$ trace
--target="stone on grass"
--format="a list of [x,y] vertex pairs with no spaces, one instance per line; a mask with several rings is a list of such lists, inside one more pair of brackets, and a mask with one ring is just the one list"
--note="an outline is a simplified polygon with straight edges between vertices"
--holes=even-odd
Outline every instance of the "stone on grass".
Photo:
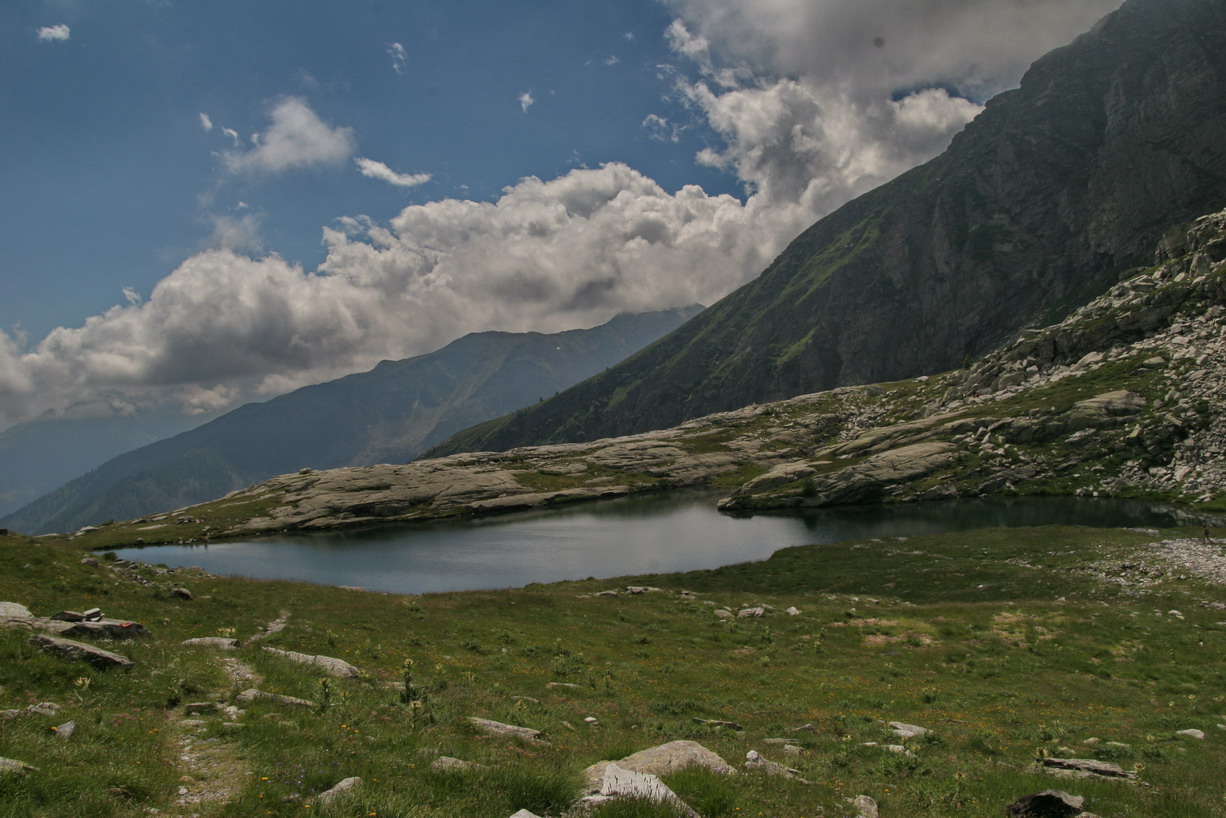
[[316,666],[328,675],[340,678],[358,678],[361,674],[358,668],[338,658],[321,655],[314,655],[291,651],[282,650],[270,647],[264,647],[265,651],[282,657],[294,662]]
[[196,646],[209,647],[226,650],[235,650],[238,646],[238,640],[233,638],[217,637],[197,637],[184,640],[179,644],[186,646]]
[[62,739],[67,739],[71,737],[75,731],[76,727],[76,722],[71,720],[62,724],[52,728],[58,737]]
[[706,719],[698,717],[693,717],[693,722],[715,728],[723,728],[735,731],[740,731],[744,730],[743,726],[737,723],[731,721],[710,719]]
[[1006,807],[1006,815],[1010,818],[1072,818],[1082,813],[1084,798],[1079,796],[1073,796],[1061,790],[1047,790],[1020,799]]
[[718,609],[712,612],[715,617],[726,620],[735,618],[735,614],[726,609]]
[[218,712],[219,708],[217,702],[208,701],[203,702],[197,702],[189,703],[184,705],[184,715],[203,715],[214,714]]
[[468,720],[481,733],[492,736],[510,737],[531,742],[541,742],[541,732],[531,728],[510,725],[490,720],[470,716]]
[[765,616],[766,612],[765,607],[760,606],[741,609],[737,612],[737,618],[759,618]]
[[135,664],[125,656],[86,644],[70,640],[42,635],[35,635],[30,638],[29,642],[49,652],[73,661],[84,661],[99,669],[105,670],[116,667],[129,671]]
[[856,797],[847,799],[848,801],[857,812],[856,818],[879,818],[879,814],[877,802],[872,798],[866,795],[857,795]]
[[437,772],[458,772],[470,770],[478,770],[489,769],[486,765],[447,756],[440,756],[433,761],[430,765],[431,770]]
[[889,722],[889,726],[892,730],[893,734],[899,738],[906,739],[922,736],[928,733],[929,729],[919,726],[895,721]]
[[355,776],[346,778],[337,783],[335,786],[317,796],[317,803],[321,805],[328,805],[338,798],[350,792],[363,783],[363,779]]
[[1060,758],[1045,758],[1038,761],[1037,768],[1044,772],[1062,777],[1103,779],[1134,782],[1138,780],[1137,773],[1124,771],[1119,765],[1109,762],[1090,759]]
[[0,601],[0,619],[17,618],[31,618],[33,615],[27,607],[21,604],[13,602],[4,602]]
[[18,774],[22,774],[38,769],[35,767],[25,762],[13,759],[4,758],[0,758],[0,775]]
[[797,608],[794,605],[786,609],[786,613],[791,616],[795,616],[800,615],[801,611]]
[[1203,740],[1205,736],[1204,732],[1198,729],[1192,728],[1176,731],[1176,735],[1178,735]]
[[176,587],[171,590],[171,595],[177,598],[189,601],[193,599],[193,595],[188,589],[181,587]]
[[747,752],[744,765],[747,769],[763,771],[768,775],[792,778],[804,782],[804,779],[800,777],[800,770],[789,768],[784,765],[764,758],[755,749]]
[[595,805],[619,798],[634,798],[674,805],[688,815],[697,818],[697,813],[686,804],[656,775],[621,768],[617,763],[610,762],[605,766],[602,778],[596,795],[582,800],[581,804]]
[[52,702],[41,702],[31,705],[26,708],[28,712],[36,715],[53,716],[57,714],[62,709],[59,704]]
[[69,622],[79,622],[85,620],[85,616],[82,612],[67,610],[57,612],[50,617],[53,620]]
[[736,770],[719,756],[697,742],[686,740],[678,740],[637,752],[615,762],[601,761],[589,767],[583,772],[588,792],[598,792],[608,765],[615,763],[623,770],[647,773],[659,776],[671,774],[689,767],[702,767],[721,774],[733,774]]
[[534,813],[533,813],[525,809],[522,809],[517,811],[517,812],[510,816],[510,818],[541,818]]

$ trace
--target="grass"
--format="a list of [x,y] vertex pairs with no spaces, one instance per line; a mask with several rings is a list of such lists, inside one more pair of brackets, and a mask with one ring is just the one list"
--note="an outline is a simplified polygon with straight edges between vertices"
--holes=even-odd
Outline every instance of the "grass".
[[[878,799],[884,815],[989,815],[1024,795],[1055,786],[1087,797],[1087,808],[1103,816],[1209,816],[1225,814],[1220,769],[1226,758],[1225,720],[1226,595],[1221,587],[1174,573],[1145,587],[1114,582],[1114,567],[1144,559],[1151,535],[1122,529],[999,529],[940,536],[783,549],[769,560],[708,571],[412,597],[141,568],[141,583],[111,570],[111,563],[85,564],[75,543],[0,538],[0,599],[23,602],[40,614],[95,605],[151,628],[153,639],[112,646],[138,663],[130,673],[103,672],[45,655],[27,644],[24,630],[0,630],[0,710],[50,700],[64,706],[60,714],[0,720],[0,754],[40,768],[26,776],[0,776],[0,816],[128,816],[172,807],[183,775],[176,726],[186,701],[231,700],[238,690],[221,669],[217,650],[179,646],[184,638],[232,633],[247,638],[284,610],[290,614],[286,630],[232,654],[262,675],[261,689],[314,700],[308,711],[256,701],[232,725],[208,715],[204,729],[229,759],[236,800],[198,810],[204,815],[287,815],[320,812],[315,796],[349,775],[366,781],[352,796],[330,808],[333,815],[506,816],[521,808],[556,816],[577,796],[584,767],[678,738],[695,739],[738,766],[751,748],[797,769],[812,784],[748,773],[729,778],[694,769],[668,777],[668,784],[704,816],[851,816],[845,797],[863,793]],[[1027,769],[1042,754],[1104,758],[1140,770],[1147,787],[1053,780]],[[261,645],[341,657],[364,671],[359,680],[334,680],[265,652]],[[541,729],[548,741],[538,745],[480,736],[467,724],[470,715]],[[894,719],[928,726],[932,735],[907,741],[915,756],[895,755],[866,743],[896,743],[882,723]],[[713,608],[772,605],[765,618],[720,621]],[[443,773],[428,766],[440,754],[479,762],[489,769]],[[668,807],[626,804],[601,809],[598,816],[671,814]],[[659,586],[661,592],[605,598],[593,592],[628,584]],[[763,739],[783,737],[803,750],[793,758]],[[736,721],[741,733],[695,722],[695,718]],[[70,719],[79,726],[70,740],[50,729]],[[1175,735],[1188,726],[1206,731],[1203,742]],[[175,584],[192,589],[190,602],[167,593]]]

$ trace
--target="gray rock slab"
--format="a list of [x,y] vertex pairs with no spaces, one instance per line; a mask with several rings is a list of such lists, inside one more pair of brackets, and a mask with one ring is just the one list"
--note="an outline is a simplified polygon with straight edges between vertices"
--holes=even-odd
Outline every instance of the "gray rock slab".
[[180,644],[186,646],[198,646],[215,648],[225,650],[235,650],[238,646],[238,640],[233,638],[217,637],[196,637],[183,640]]
[[486,735],[508,737],[533,742],[541,741],[541,732],[535,729],[511,725],[477,717],[469,717],[468,721],[480,732]]
[[687,805],[656,775],[623,769],[617,763],[609,763],[605,768],[598,794],[608,798],[617,798],[621,797],[645,799],[657,803],[668,803],[676,806],[692,816],[698,815]]
[[37,768],[25,762],[13,759],[4,758],[0,758],[0,775],[21,774],[36,770]]
[[447,756],[440,756],[433,761],[430,765],[430,769],[437,772],[459,772],[471,770],[476,770],[489,769],[486,765]]
[[929,730],[923,727],[911,724],[894,721],[888,723],[894,735],[904,739],[918,737],[927,734]]
[[670,774],[692,766],[699,766],[723,774],[733,774],[736,770],[718,755],[697,742],[686,740],[678,740],[637,752],[615,762],[603,760],[585,769],[584,776],[588,792],[598,792],[606,767],[614,762],[622,769],[662,776]]
[[56,736],[61,739],[68,739],[73,735],[77,726],[75,722],[71,720],[55,727]]
[[1043,771],[1052,774],[1067,777],[1104,779],[1134,782],[1138,780],[1137,774],[1123,770],[1119,765],[1109,762],[1087,759],[1063,758],[1046,758],[1038,760],[1037,767]]
[[327,674],[339,678],[358,678],[361,674],[359,669],[345,661],[337,658],[321,655],[314,655],[291,651],[282,650],[270,647],[264,647],[265,651],[298,663],[312,665],[319,668]]
[[355,789],[363,783],[363,779],[355,776],[346,778],[337,783],[335,786],[317,796],[316,800],[319,805],[327,805]]
[[856,797],[847,799],[848,801],[857,812],[855,818],[879,818],[879,811],[877,802],[872,798],[866,795],[857,795]]
[[17,618],[31,618],[33,615],[27,607],[19,603],[11,602],[0,602],[0,619]]
[[66,639],[39,634],[31,637],[29,642],[46,651],[73,661],[84,661],[99,669],[121,668],[129,671],[134,665],[133,661],[123,655],[98,648],[94,646]]

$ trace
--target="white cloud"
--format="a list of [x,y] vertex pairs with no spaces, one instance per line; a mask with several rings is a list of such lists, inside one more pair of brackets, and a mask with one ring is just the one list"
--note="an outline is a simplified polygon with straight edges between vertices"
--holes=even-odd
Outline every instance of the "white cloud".
[[59,24],[50,26],[37,28],[37,37],[40,42],[61,42],[69,40],[71,36],[71,32],[70,27],[64,24]]
[[650,139],[657,141],[675,143],[680,141],[680,134],[687,129],[683,126],[670,123],[668,119],[655,114],[649,114],[641,124]]
[[615,55],[611,55],[603,61],[606,66],[614,66],[620,63],[620,58]]
[[137,306],[142,303],[143,299],[141,295],[133,287],[122,287],[122,293],[126,301],[133,306]]
[[355,159],[355,163],[362,175],[368,177],[381,180],[393,185],[408,188],[415,187],[428,182],[432,179],[432,175],[427,173],[408,174],[395,172],[384,163],[368,158],[360,157]]
[[387,54],[391,58],[393,70],[398,74],[403,74],[407,60],[407,53],[405,47],[400,43],[394,42],[387,45]]
[[202,127],[205,132],[211,132],[214,126],[210,117],[205,112],[200,112],[199,117]]
[[234,147],[238,147],[242,145],[242,140],[238,133],[232,128],[223,127],[220,129],[222,134],[230,138],[233,142]]
[[355,138],[351,128],[332,128],[318,116],[301,97],[288,97],[277,103],[270,112],[271,124],[265,131],[252,135],[254,147],[245,152],[233,152],[225,155],[226,166],[233,172],[277,172],[312,166],[338,165],[349,159],[355,149]]
[[73,395],[110,390],[145,400],[175,400],[188,410],[217,407],[207,396],[249,400],[368,367],[385,358],[396,359],[430,351],[467,332],[490,329],[554,331],[597,324],[622,311],[640,311],[715,299],[763,267],[789,237],[764,212],[728,196],[709,196],[695,186],[671,193],[626,165],[612,164],[596,169],[575,170],[553,181],[525,178],[493,202],[446,200],[408,207],[387,225],[362,217],[344,218],[324,231],[327,259],[314,273],[272,254],[253,256],[222,248],[193,255],[155,286],[143,302],[117,306],[75,328],[57,328],[32,350],[23,350],[15,339],[0,333],[0,425],[68,401]]
[[[387,224],[351,215],[324,229],[327,259],[313,272],[259,248],[257,215],[245,211],[215,219],[212,249],[187,259],[139,302],[132,298],[75,328],[57,328],[33,348],[23,339],[0,330],[0,426],[78,400],[82,394],[120,395],[133,404],[175,400],[187,411],[210,411],[436,348],[466,332],[491,329],[552,331],[600,323],[616,313],[714,301],[756,274],[805,226],[851,197],[938,152],[979,106],[946,88],[976,97],[1016,82],[1022,67],[1048,47],[1070,39],[1117,0],[1012,0],[1008,3],[967,0],[666,0],[678,16],[668,35],[677,55],[673,93],[721,137],[697,159],[737,175],[750,191],[744,202],[689,186],[671,193],[625,164],[578,169],[552,180],[525,178],[492,203],[452,199],[407,207]],[[269,171],[346,162],[356,155],[353,132],[324,123],[301,98],[288,98],[272,108],[270,125],[252,140],[252,147],[223,157],[232,171]],[[399,174],[376,160],[355,158],[361,173],[396,184],[418,183],[422,174]],[[679,132],[674,116],[653,115],[641,123],[650,136],[673,141]],[[535,101],[530,90],[518,99],[525,114]],[[1004,36],[1015,25],[1020,44]]]

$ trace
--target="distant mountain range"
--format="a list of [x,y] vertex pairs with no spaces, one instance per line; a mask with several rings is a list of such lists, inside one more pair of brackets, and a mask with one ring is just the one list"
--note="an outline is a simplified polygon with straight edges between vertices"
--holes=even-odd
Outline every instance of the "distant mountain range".
[[671,335],[617,366],[545,402],[466,431],[427,453],[433,455],[602,438],[673,426],[689,418],[845,385],[875,383],[952,369],[1012,338],[1020,329],[1057,320],[1113,285],[1120,270],[1152,262],[1152,248],[1170,226],[1226,206],[1226,3],[1217,0],[1130,0],[1091,31],[1034,63],[1018,89],[997,95],[942,155],[840,208],[798,237],[759,278],[734,292]]
[[14,426],[0,433],[0,516],[11,513],[115,456],[197,426],[211,419],[212,415],[189,417],[176,410],[160,411],[147,410],[128,414],[108,414],[104,416],[69,416],[41,418]]
[[263,403],[245,405],[199,427],[119,456],[0,520],[0,526],[32,533],[70,530],[111,519],[127,519],[202,502],[279,474],[305,469],[406,462],[461,429],[539,401],[613,365],[684,323],[703,309],[696,305],[687,308],[619,316],[599,327],[553,334],[489,332],[470,334],[433,353],[399,361],[384,361],[370,371],[300,389]]

